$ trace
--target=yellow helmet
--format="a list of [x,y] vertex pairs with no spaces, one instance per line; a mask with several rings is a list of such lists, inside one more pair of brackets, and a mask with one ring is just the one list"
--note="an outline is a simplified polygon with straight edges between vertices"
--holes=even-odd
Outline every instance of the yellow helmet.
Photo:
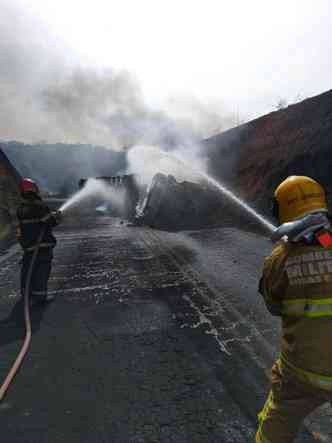
[[314,212],[318,212],[322,211],[327,212],[327,205],[325,192],[321,185],[310,177],[304,176],[290,176],[280,184],[275,191],[274,196],[278,211],[278,217],[281,224],[295,220]]

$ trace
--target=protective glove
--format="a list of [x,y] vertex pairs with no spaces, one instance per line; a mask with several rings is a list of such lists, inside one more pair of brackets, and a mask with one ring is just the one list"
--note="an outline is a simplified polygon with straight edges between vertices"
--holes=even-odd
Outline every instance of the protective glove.
[[55,210],[57,211],[53,211],[52,214],[58,224],[62,221],[63,215],[62,217],[62,212],[59,210]]

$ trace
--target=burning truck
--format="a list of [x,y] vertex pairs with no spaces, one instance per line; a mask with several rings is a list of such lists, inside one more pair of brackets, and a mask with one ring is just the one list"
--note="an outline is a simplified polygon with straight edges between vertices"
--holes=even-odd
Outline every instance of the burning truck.
[[148,189],[139,214],[137,218],[137,223],[160,229],[173,230],[197,229],[214,226],[217,226],[222,218],[221,214],[224,204],[224,200],[221,194],[204,181],[197,183],[186,181],[177,181],[173,175],[166,175],[162,173],[157,173],[153,178],[151,183]]
[[[190,229],[198,229],[217,226],[228,222],[232,223],[234,209],[224,211],[227,203],[221,193],[204,180],[199,183],[187,181],[177,181],[174,176],[161,173],[156,173],[149,186],[142,186],[138,176],[133,174],[114,176],[94,177],[98,180],[122,194],[123,198],[121,207],[114,207],[111,201],[104,211],[109,215],[123,218],[137,225],[172,231]],[[89,209],[85,206],[85,210],[98,209],[98,207],[105,208],[105,204],[98,198],[90,202]],[[88,178],[82,178],[79,182],[80,190],[87,184]]]

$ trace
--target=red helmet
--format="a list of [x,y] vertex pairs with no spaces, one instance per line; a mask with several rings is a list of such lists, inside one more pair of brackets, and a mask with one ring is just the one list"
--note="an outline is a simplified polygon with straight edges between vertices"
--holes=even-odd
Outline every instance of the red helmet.
[[32,180],[28,178],[23,178],[21,181],[20,185],[20,189],[21,193],[31,192],[37,194],[39,194],[39,189],[36,183]]

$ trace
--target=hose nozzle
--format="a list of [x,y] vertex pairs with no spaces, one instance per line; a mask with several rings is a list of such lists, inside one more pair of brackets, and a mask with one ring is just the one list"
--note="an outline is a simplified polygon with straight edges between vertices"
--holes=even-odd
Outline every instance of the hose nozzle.
[[288,241],[293,242],[297,242],[301,240],[304,236],[309,235],[318,231],[322,229],[330,229],[331,225],[326,213],[324,212],[316,212],[308,215],[298,220],[292,222],[284,223],[272,233],[271,238],[272,242],[276,242],[280,240],[284,237],[287,237]]
[[54,217],[58,224],[59,223],[61,222],[63,218],[63,214],[61,210],[59,209],[57,210],[52,212],[53,217]]

